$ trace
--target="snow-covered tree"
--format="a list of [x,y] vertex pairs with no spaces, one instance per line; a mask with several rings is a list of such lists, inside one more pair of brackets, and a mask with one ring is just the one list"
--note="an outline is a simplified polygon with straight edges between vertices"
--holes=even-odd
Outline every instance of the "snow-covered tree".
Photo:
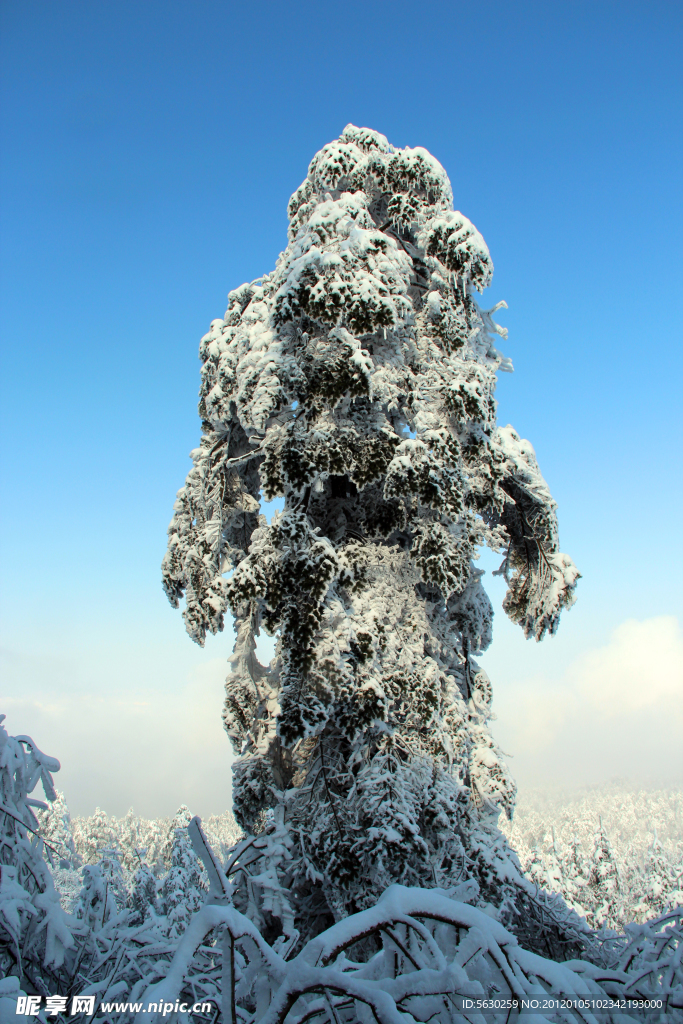
[[578,835],[574,834],[563,858],[562,873],[563,883],[562,894],[569,906],[582,916],[586,915],[584,904],[587,884],[590,870],[587,864]]
[[563,893],[565,886],[563,863],[564,859],[562,851],[559,849],[554,829],[552,829],[550,837],[546,836],[552,840],[543,851],[538,845],[534,847],[532,858],[526,870],[530,878],[540,887],[555,893]]
[[192,848],[187,832],[187,828],[177,827],[174,831],[173,841],[170,853],[171,865],[161,887],[161,898],[162,912],[166,917],[166,931],[170,938],[177,938],[185,931],[192,916],[202,904],[206,894],[204,885],[202,881],[199,862]]
[[141,828],[141,819],[135,815],[131,807],[123,818],[116,820],[116,832],[117,848],[120,852],[121,865],[127,873],[133,873],[138,869],[142,861],[142,852],[145,848],[142,841]]
[[38,810],[37,817],[40,823],[40,831],[43,839],[56,850],[56,855],[63,867],[77,867],[80,861],[80,857],[77,853],[74,840],[69,809],[64,794],[56,790],[56,797],[46,810]]
[[151,913],[157,913],[157,881],[149,866],[143,863],[134,873],[133,879],[128,901],[128,907],[132,910],[131,924],[142,924]]
[[537,844],[533,849],[531,858],[526,867],[526,871],[529,877],[535,884],[541,888],[546,887],[546,868],[545,859],[539,846]]
[[210,815],[203,823],[203,828],[207,838],[213,847],[223,859],[229,856],[229,851],[245,836],[237,824],[231,811],[227,810],[220,815]]
[[172,850],[177,841],[177,836],[176,834],[178,829],[186,830],[193,816],[186,805],[182,803],[167,826],[165,839],[161,847],[160,852],[161,859],[168,869],[172,862]]
[[675,907],[683,904],[683,867],[674,865],[665,851],[655,829],[653,839],[647,853],[641,879],[641,900],[636,910],[642,918],[658,917]]
[[[371,905],[390,883],[451,889],[471,877],[481,901],[503,904],[519,872],[495,824],[499,811],[512,812],[515,786],[490,734],[492,686],[474,658],[490,644],[493,612],[474,563],[483,545],[502,552],[506,613],[532,638],[556,631],[561,610],[573,603],[578,573],[570,558],[560,552],[555,507],[530,445],[511,426],[496,427],[495,372],[513,368],[494,343],[507,332],[492,319],[497,309],[481,309],[475,297],[490,283],[493,267],[485,241],[469,219],[453,209],[450,183],[442,166],[424,149],[394,149],[380,133],[351,126],[314,157],[306,179],[289,202],[289,244],[272,272],[231,292],[226,316],[214,321],[200,345],[202,438],[184,487],[178,493],[163,570],[165,591],[175,607],[184,595],[186,629],[197,643],[223,628],[226,609],[235,616],[237,638],[226,688],[224,723],[239,757],[234,778],[235,815],[248,833],[263,827],[265,810],[280,807],[293,843],[278,877],[295,904],[297,928],[308,935],[333,920]],[[268,668],[255,657],[255,638],[262,629],[277,639],[276,656]],[[269,523],[259,513],[260,499],[284,498],[284,510]]]
[[110,888],[99,864],[85,866],[82,873],[83,877],[83,886],[79,898],[79,904],[76,911],[78,917],[87,925],[90,930],[95,931],[103,927],[111,920],[117,918],[120,907],[115,889]]
[[624,889],[621,869],[601,817],[595,834],[593,851],[588,882],[593,907],[591,924],[595,926],[605,926],[611,928],[620,927],[623,922]]
[[140,821],[139,840],[139,856],[151,869],[156,876],[163,874],[170,865],[170,849],[169,851],[169,863],[164,862],[162,851],[167,848],[168,832],[168,822],[162,819]]
[[102,857],[104,850],[114,848],[117,841],[116,832],[105,811],[97,807],[93,815],[88,819],[78,818],[73,823],[74,838],[77,849],[85,864],[97,864]]

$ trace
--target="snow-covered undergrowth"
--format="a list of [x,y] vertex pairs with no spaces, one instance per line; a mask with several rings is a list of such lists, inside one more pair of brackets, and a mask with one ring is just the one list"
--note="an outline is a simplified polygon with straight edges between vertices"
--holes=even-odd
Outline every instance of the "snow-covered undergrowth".
[[[198,822],[182,809],[156,845],[156,876],[143,847],[136,847],[137,869],[124,867],[127,856],[115,848],[116,829],[102,813],[93,818],[100,832],[70,830],[63,799],[57,801],[50,774],[60,767],[26,736],[10,737],[0,725],[0,786],[2,839],[0,873],[0,1022],[16,1019],[17,999],[24,994],[95,995],[101,1021],[189,1020],[175,1005],[211,1002],[211,1014],[193,1014],[191,1019],[221,1020],[227,1024],[299,1024],[314,1020],[320,1024],[507,1021],[524,1002],[558,1000],[557,1011],[534,1012],[534,1021],[595,1021],[591,1008],[606,1001],[615,1005],[599,1017],[616,1023],[639,1020],[683,1021],[683,915],[679,909],[642,925],[632,925],[620,936],[586,934],[584,958],[559,963],[530,951],[490,913],[468,904],[469,882],[456,891],[391,885],[374,906],[346,917],[302,945],[292,933],[269,943],[251,918],[234,907],[232,879],[277,838],[277,823],[267,823],[262,836],[240,841],[225,858],[218,855]],[[74,832],[91,860],[80,868],[81,888],[69,911],[60,903],[52,875],[76,874],[77,853]],[[41,780],[52,812],[30,795]],[[152,833],[139,825],[120,834],[139,838]],[[476,1011],[477,1000],[490,1001],[485,1017]],[[633,1004],[645,999],[651,1008],[643,1011]],[[69,1014],[69,1020],[85,1022],[84,1014]],[[122,1004],[140,1003],[138,1013]]]

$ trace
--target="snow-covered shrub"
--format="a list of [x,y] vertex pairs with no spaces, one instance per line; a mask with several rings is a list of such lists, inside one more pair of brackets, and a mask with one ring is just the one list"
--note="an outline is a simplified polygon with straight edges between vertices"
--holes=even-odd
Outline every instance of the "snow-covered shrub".
[[[14,976],[22,986],[44,983],[59,976],[67,951],[76,945],[67,915],[61,907],[51,874],[43,856],[44,840],[40,838],[39,824],[33,808],[45,808],[45,804],[30,795],[40,781],[47,801],[54,801],[56,796],[51,775],[61,767],[56,759],[43,753],[29,736],[10,737],[2,724],[6,716],[0,714],[0,977]],[[56,849],[51,856],[59,855]]]
[[[638,1000],[661,1001],[662,1012],[601,1008],[599,1019],[617,1024],[644,1019],[670,1024],[683,1020],[683,993],[680,949],[683,933],[680,914],[635,929],[609,951],[613,967],[580,960],[560,964],[523,948],[515,937],[490,915],[440,890],[391,885],[374,906],[343,919],[307,942],[295,955],[280,953],[265,940],[260,930],[231,904],[235,892],[195,821],[189,831],[211,883],[210,901],[192,918],[164,977],[140,994],[143,1006],[172,1006],[191,990],[191,980],[197,969],[194,950],[203,950],[213,934],[219,956],[212,972],[223,1021],[233,1024],[302,1024],[313,1019],[324,1024],[346,1022],[396,1024],[475,1021],[484,1019],[464,1001],[490,1000],[485,1019],[503,1024],[511,1018],[510,1001],[556,999],[558,1011],[532,1015],[539,1021],[594,1021],[585,1001]],[[147,1012],[138,1021],[155,1021]]]
[[[641,1011],[646,1020],[668,1024],[683,1020],[683,909],[679,908],[643,924],[627,925],[626,936],[608,940],[607,959],[611,956],[613,966],[606,969],[584,961],[571,962],[566,965],[578,973],[599,983],[610,997],[620,1000],[640,1000],[661,1005]],[[638,1020],[641,1016],[638,1011],[630,1010],[631,1014]]]

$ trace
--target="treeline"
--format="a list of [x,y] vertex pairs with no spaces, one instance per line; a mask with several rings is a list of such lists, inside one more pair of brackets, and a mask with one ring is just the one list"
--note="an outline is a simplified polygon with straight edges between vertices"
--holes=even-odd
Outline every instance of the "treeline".
[[[145,819],[134,814],[131,808],[124,817],[109,816],[99,808],[89,817],[71,817],[63,794],[59,792],[49,811],[39,811],[41,834],[52,854],[53,877],[64,908],[71,913],[77,911],[80,904],[93,903],[99,905],[105,899],[98,890],[108,889],[118,908],[144,901],[160,916],[173,912],[175,926],[190,917],[206,887],[203,867],[192,851],[186,830],[192,815],[186,806],[181,806],[172,818]],[[203,822],[203,829],[213,848],[223,860],[242,835],[231,812],[227,811],[220,815],[212,815]],[[179,909],[182,902],[187,902],[186,914]]]
[[[542,889],[559,894],[593,928],[622,932],[627,923],[648,921],[683,903],[683,792],[679,789],[634,790],[617,784],[573,794],[551,794],[541,791],[527,791],[519,801],[512,823],[499,821],[529,878]],[[191,851],[183,832],[192,815],[183,805],[173,818],[144,819],[130,811],[122,817],[109,816],[98,808],[92,816],[71,818],[62,793],[47,812],[41,812],[41,832],[58,853],[53,876],[66,910],[75,909],[85,879],[93,883],[93,872],[82,869],[97,866],[121,905],[133,899],[135,889],[146,891],[148,900],[160,913],[175,904],[169,893],[177,888],[178,900],[203,888],[203,868]],[[205,834],[222,860],[242,835],[230,811],[204,820]],[[176,908],[177,923],[184,915]]]

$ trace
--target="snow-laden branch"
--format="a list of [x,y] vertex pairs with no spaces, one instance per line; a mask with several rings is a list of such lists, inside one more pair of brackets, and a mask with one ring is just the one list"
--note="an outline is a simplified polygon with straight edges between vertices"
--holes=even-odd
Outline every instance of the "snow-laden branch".
[[[602,970],[583,961],[556,963],[521,947],[514,935],[483,911],[449,898],[444,892],[392,885],[373,907],[344,919],[308,942],[292,960],[284,960],[268,945],[252,922],[230,906],[206,905],[193,918],[164,977],[141,995],[143,1009],[135,1024],[156,1020],[150,1006],[174,1005],[184,989],[195,951],[213,930],[223,931],[222,1005],[225,1024],[295,1024],[314,1019],[321,1024],[339,1024],[352,1006],[355,1020],[394,1024],[429,1021],[433,1024],[462,1020],[463,1000],[497,999],[499,1003],[554,997],[564,1001],[563,1020],[598,1024],[591,1007],[611,998],[653,998],[658,993],[667,999],[671,1021],[677,1020],[676,986],[681,976],[680,914],[647,939],[661,944],[658,962],[643,962],[646,931],[640,932],[639,960],[635,970]],[[602,1021],[620,1024],[637,1019],[621,1013],[618,1007],[601,1016]],[[501,1022],[509,1017],[509,1009],[486,1018]]]

